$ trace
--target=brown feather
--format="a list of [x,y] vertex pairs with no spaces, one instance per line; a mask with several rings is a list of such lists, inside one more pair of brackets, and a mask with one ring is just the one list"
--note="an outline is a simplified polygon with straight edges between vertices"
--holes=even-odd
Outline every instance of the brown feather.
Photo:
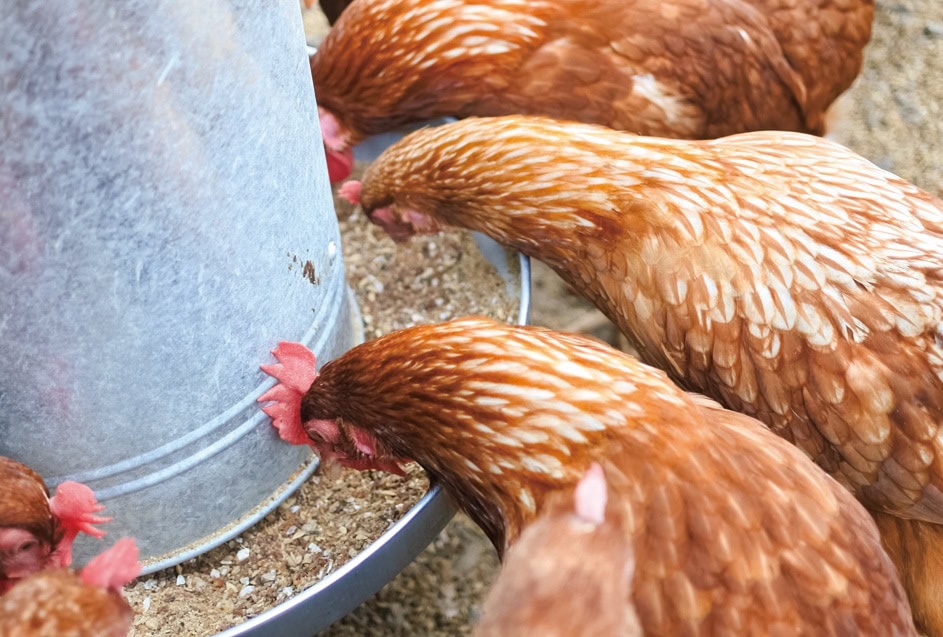
[[51,547],[55,547],[61,538],[62,533],[51,513],[49,506],[49,493],[42,478],[27,466],[8,458],[0,456],[0,527],[11,527],[20,528],[30,532],[38,539]]
[[31,576],[13,587],[7,594],[0,598],[0,633],[5,637],[124,637],[131,628],[133,612],[121,594],[83,583],[78,575],[64,569],[51,569]]
[[769,0],[357,0],[346,9],[310,62],[318,103],[336,117],[350,143],[407,123],[443,116],[538,114],[596,123],[641,134],[690,138],[708,138],[749,130],[778,129],[822,133],[826,107],[853,82],[860,69],[863,49],[870,37],[874,1],[797,3]]
[[532,118],[508,117],[464,122],[415,133],[392,148],[366,171],[361,198],[367,212],[380,205],[421,213],[441,222],[477,230],[547,263],[619,325],[645,361],[665,369],[676,382],[759,419],[802,449],[871,508],[902,517],[943,524],[943,336],[943,202],[838,145],[817,138],[786,132],[747,133],[702,143],[636,137],[596,127]]
[[510,635],[538,634],[547,637],[571,637],[577,635],[616,635],[630,637],[642,634],[634,604],[628,603],[635,561],[624,518],[618,505],[609,507],[604,520],[595,523],[579,517],[573,511],[573,495],[563,491],[548,498],[542,514],[524,530],[520,538],[510,549],[482,610],[482,619],[475,631],[475,637],[500,637]]
[[506,326],[484,318],[406,329],[359,346],[325,365],[302,402],[302,420],[339,420],[371,433],[392,454],[417,460],[487,532],[500,551],[506,549],[553,498],[573,488],[592,461],[604,462],[612,506],[617,507],[638,562],[631,595],[645,634],[762,633],[775,626],[784,631],[823,634],[877,633],[913,634],[909,608],[893,567],[881,548],[874,522],[852,496],[796,449],[747,416],[724,410],[711,400],[678,390],[663,373],[593,340],[537,328]]
[[929,628],[923,631],[934,636],[937,627],[943,626],[943,608],[938,601],[943,598],[943,583],[939,576],[943,569],[943,526],[920,521],[903,519],[876,511],[873,515],[880,532],[883,545],[900,574],[906,589],[912,592],[915,624]]
[[[666,370],[678,382],[758,418],[801,447],[872,506],[933,522],[943,522],[943,474],[929,461],[943,450],[936,434],[943,415],[943,342],[937,335],[943,307],[943,203],[837,145],[811,136],[777,132],[748,133],[705,143],[641,138],[591,126],[512,116],[461,122],[415,133],[388,150],[365,174],[361,199],[368,213],[379,204],[406,205],[444,223],[479,230],[548,264],[612,318],[637,345],[643,359]],[[904,466],[919,468],[904,477]]]

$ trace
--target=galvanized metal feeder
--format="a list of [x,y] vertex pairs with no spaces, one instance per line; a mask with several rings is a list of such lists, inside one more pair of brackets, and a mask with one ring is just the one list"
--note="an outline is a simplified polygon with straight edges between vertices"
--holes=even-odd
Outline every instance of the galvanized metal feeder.
[[[0,178],[0,453],[30,464],[54,484],[75,479],[92,487],[112,518],[108,539],[136,536],[149,573],[192,558],[240,534],[279,504],[317,468],[307,449],[281,443],[255,401],[273,382],[258,370],[277,338],[304,342],[325,362],[361,340],[358,313],[347,288],[297,1],[205,3],[129,0],[118,5],[63,1],[52,15],[48,5],[33,0],[14,4],[0,23],[0,122],[3,132]],[[440,490],[432,489],[398,524],[337,572],[287,602],[223,634],[309,635],[333,622],[380,588],[429,544],[454,511]],[[481,236],[477,242],[520,299],[520,322],[527,321],[529,266]],[[78,564],[103,546],[77,543]],[[357,151],[375,155],[378,146]]]
[[[296,5],[292,2],[195,5],[182,0],[160,3],[138,0],[106,6],[67,0],[53,13],[41,2],[16,3],[0,23],[3,142],[0,241],[0,452],[30,464],[54,483],[70,478],[92,486],[113,517],[109,537],[136,536],[143,558],[160,557],[148,570],[169,566],[221,543],[260,519],[307,476],[304,472],[287,481],[308,457],[306,449],[288,449],[277,439],[254,400],[271,382],[258,371],[276,335],[305,342],[325,360],[354,345],[358,333],[353,322]],[[78,548],[79,561],[89,553],[86,543]]]

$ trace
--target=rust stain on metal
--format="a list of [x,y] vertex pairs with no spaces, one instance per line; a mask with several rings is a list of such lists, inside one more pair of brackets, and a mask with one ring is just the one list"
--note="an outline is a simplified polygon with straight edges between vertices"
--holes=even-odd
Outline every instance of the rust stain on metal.
[[312,285],[318,285],[320,282],[319,278],[316,273],[313,263],[309,260],[304,262],[302,273],[305,278],[307,278]]

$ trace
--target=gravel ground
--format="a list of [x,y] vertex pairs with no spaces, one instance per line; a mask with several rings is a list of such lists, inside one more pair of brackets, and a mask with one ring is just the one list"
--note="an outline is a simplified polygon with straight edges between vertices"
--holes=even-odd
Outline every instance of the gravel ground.
[[[865,70],[844,98],[845,115],[833,137],[885,168],[938,195],[943,195],[943,3],[939,0],[878,1],[873,38],[866,55]],[[431,637],[469,635],[483,594],[494,578],[498,565],[495,553],[479,530],[460,515],[415,562],[371,599],[322,634],[327,637],[424,635]],[[557,328],[591,326],[595,335],[614,340],[613,330],[573,295],[545,268],[537,268],[534,283],[536,300],[531,322]]]

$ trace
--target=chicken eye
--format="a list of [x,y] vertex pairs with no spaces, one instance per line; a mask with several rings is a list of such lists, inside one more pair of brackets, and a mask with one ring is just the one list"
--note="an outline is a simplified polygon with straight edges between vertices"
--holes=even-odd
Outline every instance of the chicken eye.
[[37,541],[32,540],[21,543],[18,547],[17,550],[18,553],[22,553],[30,550],[37,546]]

